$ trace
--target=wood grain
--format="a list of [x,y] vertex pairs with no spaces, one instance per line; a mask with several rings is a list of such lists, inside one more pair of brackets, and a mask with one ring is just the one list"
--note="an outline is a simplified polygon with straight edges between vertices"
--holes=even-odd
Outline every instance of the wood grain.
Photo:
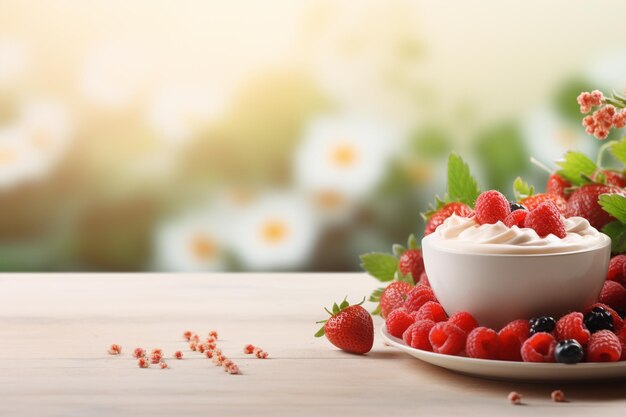
[[[322,415],[397,416],[437,415],[454,416],[526,415],[536,413],[571,416],[596,414],[621,416],[626,405],[626,384],[538,385],[483,380],[459,375],[428,365],[383,345],[378,337],[374,349],[365,357],[340,352],[323,339],[314,339],[315,321],[325,317],[321,307],[348,295],[356,301],[376,287],[376,282],[362,274],[161,274],[4,274],[0,279],[0,416],[181,416],[206,414],[225,416],[318,416]],[[205,335],[211,328],[219,331],[222,350],[239,364],[243,375],[229,376],[198,354],[189,351],[180,334],[187,328]],[[168,361],[172,369],[139,369],[130,354],[135,346],[163,348],[167,355],[182,349],[186,359]],[[272,359],[260,360],[243,354],[242,347],[249,342],[268,350]],[[563,404],[552,403],[548,395],[555,388],[563,389],[571,402]],[[524,406],[510,406],[505,397],[512,389],[524,394]],[[107,356],[106,349],[112,343],[122,344],[124,351],[120,357]]]

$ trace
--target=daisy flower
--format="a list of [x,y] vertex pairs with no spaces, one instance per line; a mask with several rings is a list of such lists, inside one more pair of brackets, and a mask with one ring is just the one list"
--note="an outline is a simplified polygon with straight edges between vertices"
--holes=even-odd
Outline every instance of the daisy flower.
[[244,266],[249,270],[294,269],[300,268],[306,264],[312,254],[318,235],[318,228],[310,206],[300,197],[296,195],[283,193],[265,195],[246,207],[234,221],[234,225],[231,243],[232,249]]
[[356,117],[327,117],[312,121],[306,130],[294,157],[294,176],[297,184],[304,189],[317,195],[336,196],[340,198],[352,198],[366,196],[384,178],[397,136],[394,132],[385,127],[370,120]]

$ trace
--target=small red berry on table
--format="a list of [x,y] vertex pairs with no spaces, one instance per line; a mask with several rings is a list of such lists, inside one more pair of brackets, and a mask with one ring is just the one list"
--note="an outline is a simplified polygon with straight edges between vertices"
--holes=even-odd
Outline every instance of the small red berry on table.
[[176,351],[174,354],[174,358],[178,359],[182,359],[183,357],[183,353],[180,351]]
[[145,349],[141,348],[136,348],[134,351],[133,356],[136,358],[145,357],[146,353]]
[[108,350],[108,353],[111,355],[117,355],[121,354],[122,349],[121,345],[116,344],[112,344]]
[[514,391],[513,391],[509,393],[507,398],[512,404],[517,405],[521,404],[522,397],[521,394],[518,393]]
[[556,390],[551,393],[551,397],[552,401],[557,402],[565,402],[565,395],[563,391],[561,390]]
[[244,353],[247,354],[252,354],[254,351],[255,347],[251,344],[248,344],[244,346]]

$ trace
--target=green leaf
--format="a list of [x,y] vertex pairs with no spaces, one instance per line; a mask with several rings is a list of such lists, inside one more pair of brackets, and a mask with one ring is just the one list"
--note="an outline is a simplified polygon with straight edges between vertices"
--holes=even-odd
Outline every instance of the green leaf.
[[514,194],[517,201],[519,201],[525,198],[532,196],[534,193],[534,186],[530,185],[526,182],[522,180],[522,178],[518,176],[514,181],[513,186]]
[[333,315],[338,314],[340,310],[338,305],[336,304],[338,303],[334,303],[332,307],[332,309]]
[[320,337],[324,335],[325,334],[324,327],[323,325],[318,331],[318,332],[315,333],[314,337]]
[[361,267],[372,276],[380,281],[389,281],[393,280],[395,271],[396,271],[398,261],[394,255],[374,252],[361,255]]
[[626,224],[626,197],[618,194],[603,194],[599,196],[599,203],[605,211],[614,217],[621,222]]
[[400,270],[398,270],[394,275],[394,281],[402,282],[406,282],[412,285],[414,284],[413,278],[411,273],[410,272],[405,275],[402,274]]
[[382,294],[384,291],[386,287],[382,287],[378,288],[371,293],[369,298],[368,301],[373,302],[379,302]]
[[381,313],[381,307],[379,303],[377,306],[370,314],[375,315],[380,315]]
[[461,202],[473,207],[474,203],[480,192],[475,178],[471,175],[469,167],[463,160],[461,157],[454,153],[451,153],[448,159],[447,173],[448,177],[448,200]]
[[611,239],[612,248],[612,252],[619,253],[626,252],[626,224],[619,221],[614,221],[604,226],[602,232],[609,236]]
[[592,177],[597,169],[596,163],[582,153],[575,151],[569,151],[564,155],[564,159],[561,161],[557,161],[557,165],[562,168],[557,173],[575,185],[581,185],[586,182],[583,176]]
[[624,164],[626,165],[626,138],[623,138],[622,140],[614,142],[611,146],[610,149],[611,154],[618,160]]
[[399,258],[406,250],[406,248],[402,245],[398,244],[394,244],[392,247],[392,251],[395,256]]
[[417,249],[419,246],[416,238],[414,234],[411,234],[408,239],[408,243],[407,241],[408,247],[410,249]]
[[349,306],[349,302],[347,300],[347,296],[342,302],[339,307],[340,309],[341,310],[342,310],[348,307]]

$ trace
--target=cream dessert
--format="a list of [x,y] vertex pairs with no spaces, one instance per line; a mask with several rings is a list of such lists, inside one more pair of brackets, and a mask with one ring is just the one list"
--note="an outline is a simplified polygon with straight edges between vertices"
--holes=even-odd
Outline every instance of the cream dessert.
[[551,254],[572,252],[605,246],[610,242],[610,238],[597,230],[585,219],[581,217],[562,218],[566,233],[564,239],[551,234],[541,238],[534,229],[515,226],[509,227],[500,221],[493,224],[478,224],[474,217],[463,217],[453,214],[440,225],[433,233],[426,237],[431,245],[440,249],[458,251],[469,253],[500,254]]

